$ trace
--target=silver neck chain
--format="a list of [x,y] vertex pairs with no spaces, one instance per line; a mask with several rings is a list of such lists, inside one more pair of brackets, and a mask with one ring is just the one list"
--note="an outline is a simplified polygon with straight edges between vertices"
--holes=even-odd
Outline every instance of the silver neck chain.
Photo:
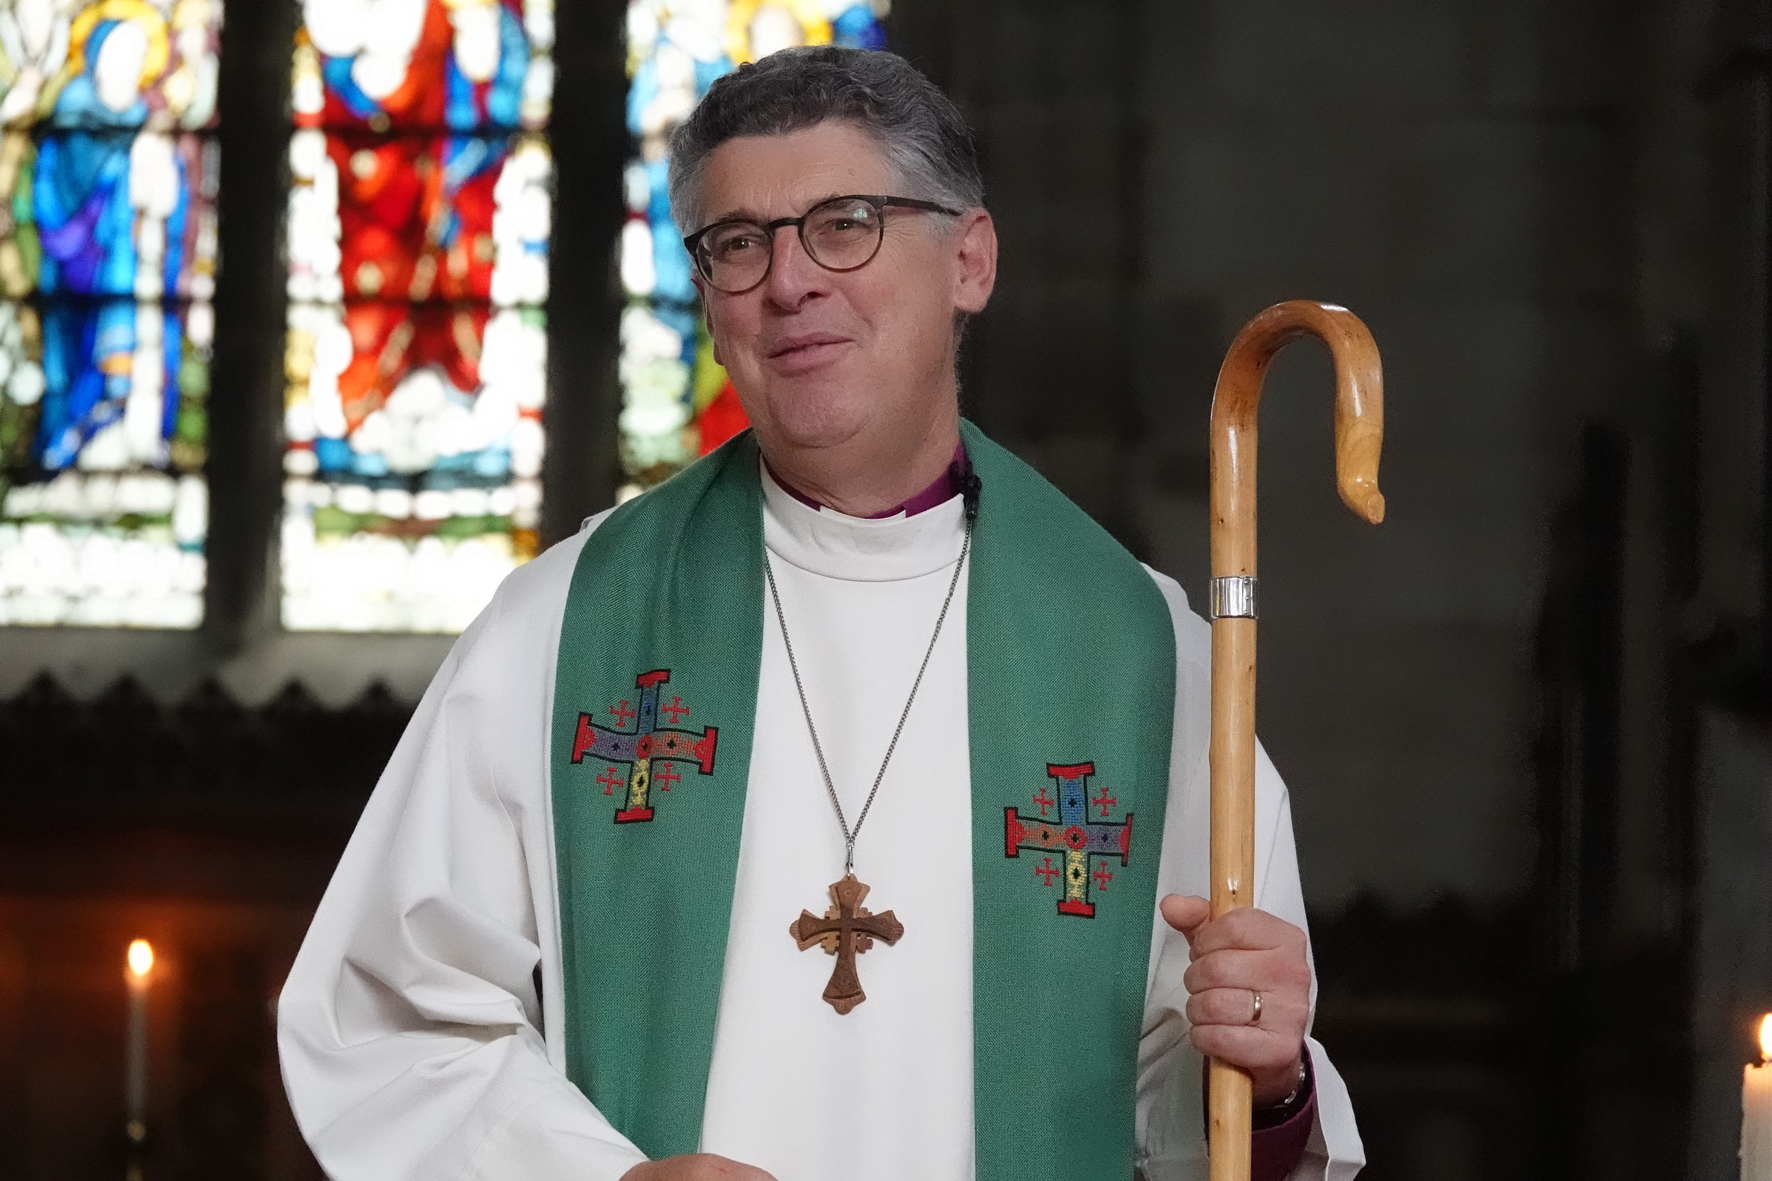
[[963,545],[930,641],[878,772],[853,829],[848,824],[823,753],[789,634],[780,597],[766,547],[763,555],[764,569],[796,687],[824,783],[844,836],[845,846],[845,875],[852,873],[855,841],[867,817],[900,737],[948,613],[970,548],[973,523],[970,511],[967,516]]

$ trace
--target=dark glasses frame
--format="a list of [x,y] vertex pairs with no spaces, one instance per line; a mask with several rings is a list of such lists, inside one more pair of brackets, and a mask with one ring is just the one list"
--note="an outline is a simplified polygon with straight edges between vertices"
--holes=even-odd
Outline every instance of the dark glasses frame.
[[[685,237],[683,243],[703,280],[723,294],[742,294],[753,289],[767,279],[773,264],[773,243],[778,230],[790,226],[794,227],[809,258],[826,270],[842,273],[860,269],[877,256],[883,242],[885,224],[884,211],[888,206],[958,216],[962,211],[924,200],[886,195],[849,194],[836,196],[820,201],[799,217],[780,218],[766,223],[743,218],[730,218],[714,222]],[[815,212],[829,204],[861,201],[873,207],[879,218],[874,248],[867,258],[851,266],[843,267],[831,266],[819,260],[805,239],[804,224]],[[770,243],[764,269],[755,281],[743,288],[728,290],[717,285],[710,272],[710,264],[700,249],[703,239],[712,231],[732,225],[752,225],[762,230]]]

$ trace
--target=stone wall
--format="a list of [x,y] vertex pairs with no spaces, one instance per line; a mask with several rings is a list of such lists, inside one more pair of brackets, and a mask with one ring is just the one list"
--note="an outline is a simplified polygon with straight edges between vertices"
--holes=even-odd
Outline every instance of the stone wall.
[[1495,904],[1523,889],[1529,857],[1531,657],[1551,507],[1571,490],[1579,424],[1625,397],[1633,364],[1628,130],[1623,101],[1630,28],[1605,4],[1357,2],[976,2],[903,17],[925,62],[941,74],[978,125],[1003,246],[999,292],[975,332],[966,369],[969,409],[1200,601],[1205,577],[1205,442],[1212,382],[1223,350],[1242,321],[1276,299],[1306,297],[1346,304],[1369,322],[1386,359],[1388,436],[1382,478],[1391,516],[1378,530],[1349,518],[1333,495],[1329,366],[1316,346],[1297,345],[1274,365],[1262,432],[1262,734],[1292,786],[1306,880],[1314,901],[1333,909],[1364,888],[1407,906],[1446,890]]

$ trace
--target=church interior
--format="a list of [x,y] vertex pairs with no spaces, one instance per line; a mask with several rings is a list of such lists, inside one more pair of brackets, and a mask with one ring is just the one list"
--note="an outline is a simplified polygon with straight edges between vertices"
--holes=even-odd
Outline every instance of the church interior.
[[893,49],[934,78],[975,126],[1002,251],[997,291],[961,351],[962,409],[1205,609],[1208,417],[1216,369],[1239,325],[1283,298],[1342,303],[1369,325],[1385,361],[1387,521],[1370,529],[1335,505],[1327,353],[1303,343],[1274,362],[1263,418],[1260,735],[1289,784],[1320,989],[1314,1030],[1347,1077],[1374,1181],[1736,1178],[1743,1075],[1772,995],[1772,28],[1772,4],[1735,0],[345,0],[0,0],[0,555],[0,1176],[27,1181],[321,1178],[284,1100],[274,1044],[275,997],[351,829],[428,680],[503,576],[599,511],[665,479],[746,425],[708,340],[663,185],[669,135],[716,76],[780,47],[825,41]]

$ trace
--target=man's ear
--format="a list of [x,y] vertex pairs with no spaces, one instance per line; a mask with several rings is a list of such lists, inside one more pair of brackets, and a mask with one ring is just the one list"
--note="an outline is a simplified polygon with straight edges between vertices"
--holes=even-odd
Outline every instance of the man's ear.
[[700,298],[711,341],[714,361],[724,367],[725,362],[722,355],[718,335],[715,329],[715,320],[713,310],[708,295],[708,291],[699,275],[692,272],[692,282]]
[[954,293],[954,308],[958,313],[971,314],[983,311],[994,288],[997,265],[998,245],[992,217],[984,208],[975,208],[963,214],[956,244],[956,277]]

